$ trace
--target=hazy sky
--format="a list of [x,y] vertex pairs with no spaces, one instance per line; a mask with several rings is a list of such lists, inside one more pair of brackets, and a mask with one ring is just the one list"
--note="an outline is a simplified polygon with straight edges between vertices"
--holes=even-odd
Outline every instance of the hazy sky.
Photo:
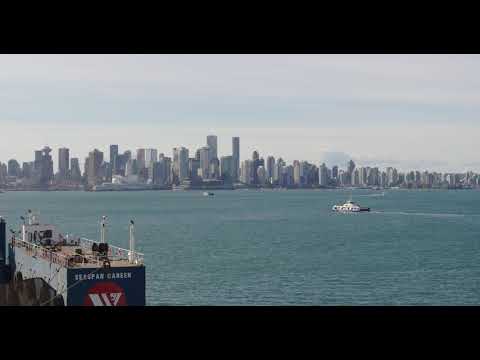
[[0,161],[4,162],[13,157],[21,161],[33,161],[33,150],[48,145],[54,149],[55,168],[58,147],[65,146],[82,162],[89,151],[96,147],[108,154],[108,144],[118,143],[121,151],[143,147],[152,147],[171,156],[173,146],[185,146],[193,152],[205,143],[207,134],[218,134],[220,155],[231,154],[231,136],[241,136],[241,159],[249,158],[256,148],[264,158],[271,154],[291,162],[296,159],[318,163],[323,160],[344,162],[350,155],[360,165],[396,166],[401,169],[420,168],[443,171],[480,170],[476,146],[480,132],[480,56],[476,55],[0,55]]

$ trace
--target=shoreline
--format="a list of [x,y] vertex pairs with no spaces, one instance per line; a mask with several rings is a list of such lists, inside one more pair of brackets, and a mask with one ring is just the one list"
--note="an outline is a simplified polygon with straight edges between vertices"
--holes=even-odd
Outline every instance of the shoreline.
[[376,192],[395,191],[445,191],[460,190],[465,191],[467,190],[478,191],[480,188],[386,188],[382,189],[364,188],[345,188],[339,187],[335,188],[315,187],[298,187],[280,188],[258,187],[241,187],[237,188],[209,188],[187,189],[130,189],[100,190],[100,191],[80,189],[4,189],[0,189],[0,194],[4,194],[10,192],[76,192],[99,193],[124,192],[164,191],[177,192],[200,191],[204,191],[208,190],[213,191],[234,191],[239,190],[260,191],[285,191],[300,190],[323,191],[341,191],[364,190],[368,190]]

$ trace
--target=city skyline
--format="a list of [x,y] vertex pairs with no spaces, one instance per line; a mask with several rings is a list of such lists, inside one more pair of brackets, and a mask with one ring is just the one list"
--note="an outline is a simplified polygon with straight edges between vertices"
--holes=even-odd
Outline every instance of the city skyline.
[[[316,160],[312,161],[304,158],[294,158],[285,153],[285,156],[265,152],[258,148],[245,149],[245,146],[239,146],[240,151],[239,162],[239,167],[244,160],[250,160],[253,152],[259,151],[266,162],[268,157],[272,156],[276,159],[280,158],[287,163],[292,163],[296,161],[305,161],[315,164],[319,166],[323,163],[329,167],[337,166],[341,168],[347,168],[350,161],[355,162],[356,166],[385,168],[392,167],[401,172],[407,172],[413,170],[429,171],[443,173],[455,173],[478,172],[473,166],[460,171],[450,169],[444,170],[436,170],[434,165],[430,168],[425,166],[425,162],[420,159],[417,160],[417,166],[408,167],[404,168],[397,166],[398,162],[372,158],[362,162],[356,157],[343,152],[326,152]],[[49,144],[44,144],[35,148],[38,149],[49,148],[53,150],[50,154],[53,164],[54,173],[61,173],[59,166],[59,151],[66,151],[68,158],[78,160],[79,166],[82,170],[85,165],[85,161],[91,151],[98,150],[104,154],[104,161],[112,163],[112,146],[117,148],[113,150],[117,155],[124,151],[131,151],[133,159],[138,156],[138,151],[144,151],[143,156],[148,158],[150,152],[155,153],[154,158],[157,159],[158,154],[162,154],[173,159],[174,155],[175,149],[186,149],[190,157],[195,157],[195,151],[204,148],[208,148],[208,137],[213,136],[217,139],[217,145],[221,143],[220,139],[217,135],[206,135],[207,142],[203,144],[199,142],[195,145],[190,147],[181,145],[172,146],[169,150],[162,147],[157,147],[142,145],[138,147],[131,148],[118,143],[101,146],[94,146],[88,150],[83,154],[79,154],[67,145],[53,146]],[[220,146],[216,150],[216,157],[220,160],[221,157],[233,155],[233,139],[241,137],[233,136],[226,141],[227,145],[221,148],[227,148],[225,152],[220,151]],[[34,149],[32,148],[29,156],[25,159],[15,157],[7,158],[0,154],[0,163],[6,164],[11,160],[16,160],[20,165],[24,162],[32,161],[32,156]],[[118,149],[122,149],[120,153]]]
[[382,167],[375,163],[371,166],[356,163],[344,153],[334,153],[330,163],[312,163],[303,159],[297,159],[290,163],[280,156],[260,153],[256,148],[247,159],[239,158],[241,142],[239,137],[231,137],[231,151],[223,155],[218,152],[218,135],[210,134],[205,136],[205,143],[191,150],[182,146],[172,148],[171,154],[155,148],[124,149],[118,144],[110,144],[108,156],[104,151],[95,148],[88,152],[82,171],[78,157],[70,156],[70,149],[65,147],[58,148],[57,169],[54,169],[55,160],[51,155],[56,152],[48,145],[34,151],[34,161],[21,161],[22,166],[17,159],[11,159],[5,163],[0,162],[0,185],[20,190],[37,189],[50,189],[107,191],[132,188],[139,189],[198,189],[202,188],[233,189],[241,187],[333,188],[338,187],[364,187],[385,188],[396,187],[419,188],[480,188],[480,175],[472,171],[461,173],[432,171],[428,169],[411,169],[403,171],[392,166]]

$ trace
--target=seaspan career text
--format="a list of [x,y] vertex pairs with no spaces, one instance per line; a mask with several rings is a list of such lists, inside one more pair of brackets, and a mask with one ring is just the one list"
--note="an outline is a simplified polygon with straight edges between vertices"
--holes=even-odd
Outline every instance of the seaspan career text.
[[131,272],[112,272],[114,273],[109,273],[103,274],[105,273],[87,274],[75,274],[75,281],[90,280],[94,280],[115,279],[130,279],[132,276]]

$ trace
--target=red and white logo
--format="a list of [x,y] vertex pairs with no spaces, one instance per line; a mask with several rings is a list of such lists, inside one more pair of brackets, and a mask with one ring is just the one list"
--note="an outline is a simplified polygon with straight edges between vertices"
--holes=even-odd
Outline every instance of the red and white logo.
[[98,283],[88,290],[87,295],[84,300],[84,306],[127,306],[126,299],[124,290],[114,282],[102,282]]

